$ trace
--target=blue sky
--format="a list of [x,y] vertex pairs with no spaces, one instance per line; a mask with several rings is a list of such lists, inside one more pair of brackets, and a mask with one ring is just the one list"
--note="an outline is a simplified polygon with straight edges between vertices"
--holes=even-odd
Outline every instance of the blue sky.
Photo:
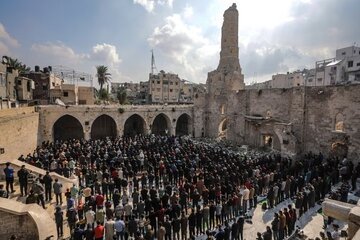
[[358,25],[360,21],[360,1],[356,0],[251,0],[102,0],[65,0],[61,1],[49,0],[14,0],[2,2],[0,10],[0,55],[8,55],[19,59],[31,67],[35,66],[62,65],[94,74],[96,65],[103,64],[108,66],[115,82],[133,81],[146,81],[150,70],[151,48],[155,53],[157,69],[178,73],[180,77],[195,82],[206,82],[207,72],[216,68],[219,60],[220,42],[220,34],[223,13],[233,2],[237,3],[239,14],[239,37],[240,61],[247,83],[270,79],[272,74],[314,66],[314,61],[334,56],[336,48],[348,46],[360,40],[360,33]]

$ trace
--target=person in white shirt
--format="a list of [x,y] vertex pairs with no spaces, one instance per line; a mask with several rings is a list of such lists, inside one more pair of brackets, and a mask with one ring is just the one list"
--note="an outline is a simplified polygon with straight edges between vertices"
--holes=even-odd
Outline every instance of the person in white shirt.
[[249,198],[250,190],[245,186],[244,185],[243,196],[243,213],[245,214],[247,211],[248,202]]
[[95,212],[93,211],[91,206],[90,206],[88,211],[85,214],[86,221],[87,225],[90,224],[94,229],[95,216]]
[[222,206],[219,201],[216,206],[215,212],[217,225],[221,224],[221,218]]

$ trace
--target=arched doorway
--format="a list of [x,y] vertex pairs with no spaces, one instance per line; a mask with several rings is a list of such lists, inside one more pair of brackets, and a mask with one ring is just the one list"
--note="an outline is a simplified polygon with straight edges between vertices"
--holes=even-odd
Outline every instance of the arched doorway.
[[75,139],[79,139],[84,138],[84,133],[83,128],[79,120],[74,117],[70,115],[65,115],[61,117],[54,123],[53,128],[53,132],[54,140],[60,140]]
[[177,119],[176,126],[176,136],[180,136],[187,135],[191,134],[191,119],[189,115],[185,113],[184,113]]
[[275,133],[270,133],[268,134],[263,134],[262,137],[262,142],[261,146],[265,148],[277,150],[277,151],[281,152],[281,145],[280,141],[278,137]]
[[91,138],[94,139],[99,139],[107,137],[116,137],[117,135],[117,129],[116,124],[113,118],[107,115],[100,115],[93,123],[91,129]]
[[221,139],[226,139],[227,137],[228,121],[228,119],[226,118],[222,120],[219,125],[218,132],[218,137]]
[[137,114],[134,114],[128,118],[125,122],[124,127],[124,136],[134,136],[140,134],[145,134],[146,125],[145,121],[142,117]]
[[157,115],[154,120],[152,124],[151,130],[152,134],[159,135],[169,135],[170,133],[170,120],[165,114],[161,113],[162,114]]

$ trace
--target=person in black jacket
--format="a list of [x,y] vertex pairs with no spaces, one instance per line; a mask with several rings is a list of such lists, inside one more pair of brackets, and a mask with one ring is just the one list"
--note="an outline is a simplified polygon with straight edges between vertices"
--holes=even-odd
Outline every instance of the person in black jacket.
[[245,219],[243,215],[241,215],[238,219],[237,221],[239,230],[238,231],[238,236],[239,234],[238,240],[240,236],[241,238],[241,240],[244,240],[243,234],[243,230]]
[[237,240],[239,239],[238,235],[239,231],[239,224],[236,222],[238,221],[234,221],[234,222],[231,227],[231,240]]
[[52,199],[52,181],[53,181],[50,175],[49,176],[49,172],[47,171],[45,176],[42,178],[44,179],[42,179],[45,186],[45,201],[51,201]]
[[188,223],[189,227],[190,237],[193,236],[195,236],[195,232],[196,220],[196,216],[194,212],[194,208],[193,210],[192,208],[191,213],[188,218]]
[[22,165],[20,170],[19,170],[17,174],[18,174],[19,181],[20,187],[21,196],[27,196],[27,192],[28,178],[29,173],[27,169],[26,170],[25,165]]
[[196,234],[199,235],[203,233],[202,225],[203,221],[203,212],[198,205],[196,215]]

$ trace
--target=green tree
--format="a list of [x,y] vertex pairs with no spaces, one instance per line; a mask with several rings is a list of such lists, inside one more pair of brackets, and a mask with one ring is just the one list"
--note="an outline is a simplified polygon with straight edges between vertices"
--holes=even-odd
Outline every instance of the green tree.
[[107,67],[103,65],[98,65],[100,66],[96,66],[97,74],[98,82],[100,86],[100,91],[102,91],[103,87],[103,85],[111,80],[111,75],[108,71],[108,67]]
[[6,57],[7,61],[8,68],[9,67],[10,67],[14,69],[19,71],[20,74],[31,70],[30,67],[27,66],[17,59],[12,58],[10,57]]
[[119,87],[117,90],[117,98],[120,104],[125,104],[127,101],[127,93],[125,88],[123,87]]

